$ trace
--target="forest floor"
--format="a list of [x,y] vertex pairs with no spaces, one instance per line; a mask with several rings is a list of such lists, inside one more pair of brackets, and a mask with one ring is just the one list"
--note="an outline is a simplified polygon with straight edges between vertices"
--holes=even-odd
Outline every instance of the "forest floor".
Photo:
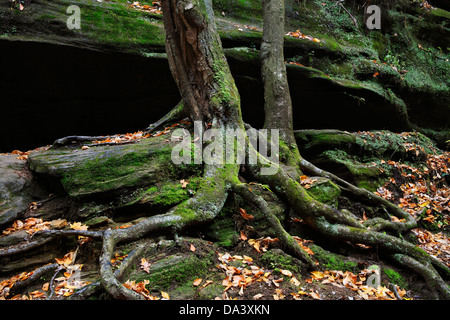
[[[232,215],[236,222],[227,245],[210,238],[206,227],[200,227],[178,237],[147,238],[137,243],[119,245],[111,262],[117,270],[124,261],[131,262],[119,279],[125,286],[141,294],[147,299],[204,300],[221,299],[254,300],[414,300],[431,299],[431,294],[424,281],[416,274],[401,268],[380,256],[375,248],[347,243],[326,243],[313,231],[306,228],[302,221],[294,218],[286,218],[284,222],[286,229],[303,237],[296,236],[296,240],[320,266],[318,271],[305,271],[297,260],[283,252],[278,239],[265,236],[256,237],[252,225],[254,218],[251,211],[240,208]],[[447,181],[450,171],[450,154],[446,152],[429,154],[419,163],[406,162],[380,159],[380,168],[393,170],[383,186],[378,187],[376,193],[397,204],[412,215],[418,222],[418,226],[405,236],[431,254],[450,266],[449,209],[450,192]],[[102,245],[94,239],[80,237],[61,246],[67,249],[67,254],[56,257],[52,262],[56,267],[34,280],[32,274],[42,268],[23,270],[17,273],[11,272],[0,276],[0,300],[30,300],[79,298],[84,290],[99,280],[98,256]],[[66,229],[99,230],[109,228],[125,228],[136,222],[114,222],[106,218],[88,226],[85,222],[70,222],[64,219],[45,220],[32,217],[15,221],[1,232],[0,240],[47,229]],[[33,279],[25,291],[13,290],[15,284]],[[12,151],[12,155],[23,161],[27,161],[29,152]],[[377,139],[378,133],[358,132],[364,140]],[[420,154],[424,149],[417,145],[409,145],[409,152]],[[302,182],[305,187],[314,182],[304,175]],[[93,297],[109,299],[100,289]],[[121,144],[123,140],[117,139],[103,142]],[[29,206],[31,210],[39,205],[33,201]],[[131,253],[141,249],[138,259]],[[168,127],[158,134],[168,132]]]

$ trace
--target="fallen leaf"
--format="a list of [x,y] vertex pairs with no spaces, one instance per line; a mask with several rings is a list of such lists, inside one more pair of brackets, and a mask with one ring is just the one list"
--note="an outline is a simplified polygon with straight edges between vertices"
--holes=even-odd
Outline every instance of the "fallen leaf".
[[47,282],[43,284],[42,289],[42,290],[47,291],[48,291],[49,287],[49,282]]
[[161,296],[162,294],[163,299],[170,300],[170,297],[168,293],[163,291],[161,291]]
[[189,247],[190,251],[195,252],[196,250],[195,246],[192,244],[190,244],[190,249]]
[[253,215],[247,214],[246,210],[242,208],[239,208],[239,212],[244,219],[247,220],[252,220],[254,218]]
[[243,231],[240,232],[240,236],[239,240],[246,241],[248,238]]
[[71,224],[70,223],[70,228],[76,230],[87,230],[88,228],[88,226],[84,225],[80,222],[75,222]]
[[256,300],[261,299],[259,298],[263,297],[263,294],[259,293],[261,294],[257,294],[253,296],[253,299]]
[[144,258],[142,258],[140,264],[141,270],[142,268],[145,272],[150,273],[150,269],[151,263],[149,262]]
[[212,280],[208,280],[199,288],[201,289],[205,288],[207,286],[212,283],[214,282]]
[[180,179],[181,187],[181,188],[185,189],[187,186],[189,182],[184,179],[182,179],[181,181]]
[[295,277],[292,277],[290,281],[292,283],[296,286],[299,286],[300,285],[300,281]]
[[313,276],[313,278],[319,280],[323,278],[324,276],[324,274],[322,272],[318,271],[312,271],[311,273]]
[[320,298],[319,294],[313,291],[311,291],[309,295],[313,298],[319,300],[320,300]]
[[292,277],[292,272],[288,270],[280,270],[281,273],[286,276],[291,277]]
[[202,280],[202,278],[197,278],[195,281],[194,279],[193,286],[199,286],[201,284]]
[[69,265],[73,262],[74,252],[72,251],[68,253],[61,259],[55,258],[56,262],[60,265],[68,266]]

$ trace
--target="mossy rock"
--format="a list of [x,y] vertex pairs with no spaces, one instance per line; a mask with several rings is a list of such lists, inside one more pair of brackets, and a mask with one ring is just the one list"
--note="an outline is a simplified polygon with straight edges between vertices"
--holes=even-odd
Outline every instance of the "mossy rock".
[[[167,291],[170,295],[171,299],[191,299],[196,295],[201,294],[200,298],[211,299],[221,294],[224,288],[220,286],[222,291],[218,291],[219,286],[212,286],[207,290],[202,289],[200,293],[192,283],[196,278],[207,278],[210,280],[217,280],[217,284],[223,280],[219,274],[214,272],[215,268],[215,254],[216,246],[209,244],[205,241],[197,238],[183,238],[177,245],[173,241],[163,240],[159,244],[153,243],[149,244],[149,248],[145,256],[146,260],[151,263],[151,265],[148,273],[141,269],[138,261],[134,269],[125,277],[133,281],[140,282],[145,280],[149,281],[147,288],[152,291]],[[197,248],[195,252],[188,250],[191,243]]]
[[356,143],[356,136],[349,132],[338,130],[294,130],[294,135],[301,151],[308,154],[318,153],[325,150],[331,149],[335,149],[350,150]]
[[150,268],[150,273],[147,275],[142,274],[139,280],[141,281],[145,279],[150,281],[149,287],[154,288],[166,288],[174,283],[180,283],[191,277],[197,276],[203,271],[207,270],[209,266],[209,262],[198,258],[197,256],[193,255],[187,257],[180,254],[176,254],[167,257],[153,264]]
[[73,198],[92,196],[98,194],[111,193],[122,189],[133,188],[154,183],[164,177],[176,176],[179,171],[170,159],[173,144],[163,141],[167,138],[156,137],[143,140],[134,144],[96,147],[85,150],[78,149],[70,150],[50,149],[46,151],[33,152],[29,158],[29,167],[33,172],[59,180],[66,192]]
[[309,177],[315,181],[307,191],[311,196],[317,200],[330,206],[337,209],[338,205],[338,197],[340,196],[341,192],[340,188],[334,183],[327,178],[317,177]]
[[359,187],[365,188],[371,191],[375,191],[378,187],[384,183],[385,179],[383,172],[376,164],[372,163],[366,164],[357,160],[344,151],[335,149],[337,150],[327,150],[320,155],[319,166],[338,175],[339,176],[350,181]]
[[218,215],[211,224],[208,225],[204,232],[207,237],[217,242],[217,244],[223,247],[230,247],[234,246],[237,242],[239,236],[233,218],[230,216],[225,216],[222,209],[222,213]]

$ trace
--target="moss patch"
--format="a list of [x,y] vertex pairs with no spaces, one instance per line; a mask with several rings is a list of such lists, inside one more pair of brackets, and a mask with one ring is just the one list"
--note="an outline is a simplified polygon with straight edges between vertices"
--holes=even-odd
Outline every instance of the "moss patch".
[[332,253],[318,246],[313,244],[310,248],[314,252],[314,256],[319,262],[326,270],[337,270],[354,272],[358,269],[358,264],[359,263],[347,260],[344,256]]
[[288,270],[292,272],[299,273],[301,270],[301,268],[297,262],[289,255],[288,255],[279,249],[271,249],[263,254],[259,260],[270,269],[279,270],[279,269]]
[[312,197],[321,202],[329,205],[337,209],[338,204],[338,200],[337,200],[341,193],[340,189],[337,185],[330,181],[330,180],[318,177],[314,177],[314,179],[319,180],[313,184],[307,191]]
[[384,274],[389,280],[388,279],[389,282],[397,285],[402,288],[406,288],[408,287],[408,283],[406,279],[393,269],[385,267],[385,268],[381,269]]
[[141,272],[131,279],[139,282],[145,280],[149,280],[150,282],[148,286],[152,289],[165,289],[174,284],[186,282],[189,279],[193,279],[203,272],[207,271],[211,263],[205,259],[201,259],[193,255],[189,256],[177,255],[169,256],[153,264],[150,269],[150,273]]

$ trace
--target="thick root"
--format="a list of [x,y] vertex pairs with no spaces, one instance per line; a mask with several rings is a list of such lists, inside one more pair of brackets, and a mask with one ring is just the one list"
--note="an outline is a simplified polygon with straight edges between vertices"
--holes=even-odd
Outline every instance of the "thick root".
[[176,106],[163,117],[156,122],[149,125],[145,131],[145,133],[151,133],[168,123],[174,121],[178,121],[182,119],[185,115],[184,108],[184,106],[182,99]]
[[287,250],[289,252],[302,261],[306,263],[309,269],[316,269],[317,267],[315,263],[309,255],[283,227],[280,222],[278,218],[271,212],[265,200],[262,197],[255,195],[245,184],[237,183],[232,186],[232,190],[254,205],[260,209],[263,215],[270,224],[283,245]]
[[125,287],[119,282],[112,269],[111,259],[113,256],[115,246],[120,242],[124,242],[135,241],[153,232],[168,230],[169,232],[177,233],[193,225],[197,225],[211,221],[216,217],[224,205],[228,195],[228,189],[230,185],[228,177],[237,177],[237,166],[205,166],[203,184],[195,197],[188,200],[180,204],[173,208],[167,213],[150,217],[129,228],[121,229],[108,230],[104,232],[102,253],[100,259],[100,266],[101,282],[106,291],[115,299],[143,299],[143,296]]
[[445,300],[450,300],[450,288],[442,279],[436,270],[428,263],[422,263],[415,259],[409,256],[402,254],[395,254],[392,256],[396,262],[397,262],[401,265],[406,267],[419,274],[423,277],[431,290],[434,291],[436,299],[439,299],[439,293]]
[[375,246],[381,251],[393,253],[394,259],[401,264],[415,271],[424,277],[432,291],[437,284],[439,290],[445,299],[449,299],[449,288],[439,274],[432,266],[436,264],[445,276],[449,275],[450,269],[422,249],[408,242],[390,235],[363,229],[329,223],[325,219],[321,218],[316,220],[316,228],[326,236],[335,239],[368,245]]
[[355,198],[365,201],[367,204],[384,207],[389,213],[400,219],[405,219],[405,222],[400,222],[388,221],[383,219],[377,218],[366,221],[364,225],[375,231],[381,231],[383,230],[401,233],[415,228],[417,224],[413,217],[396,205],[381,197],[365,189],[357,187],[331,173],[318,168],[311,163],[300,157],[299,162],[300,169],[306,172],[311,173],[315,175],[327,178],[336,183],[343,191],[348,193]]

